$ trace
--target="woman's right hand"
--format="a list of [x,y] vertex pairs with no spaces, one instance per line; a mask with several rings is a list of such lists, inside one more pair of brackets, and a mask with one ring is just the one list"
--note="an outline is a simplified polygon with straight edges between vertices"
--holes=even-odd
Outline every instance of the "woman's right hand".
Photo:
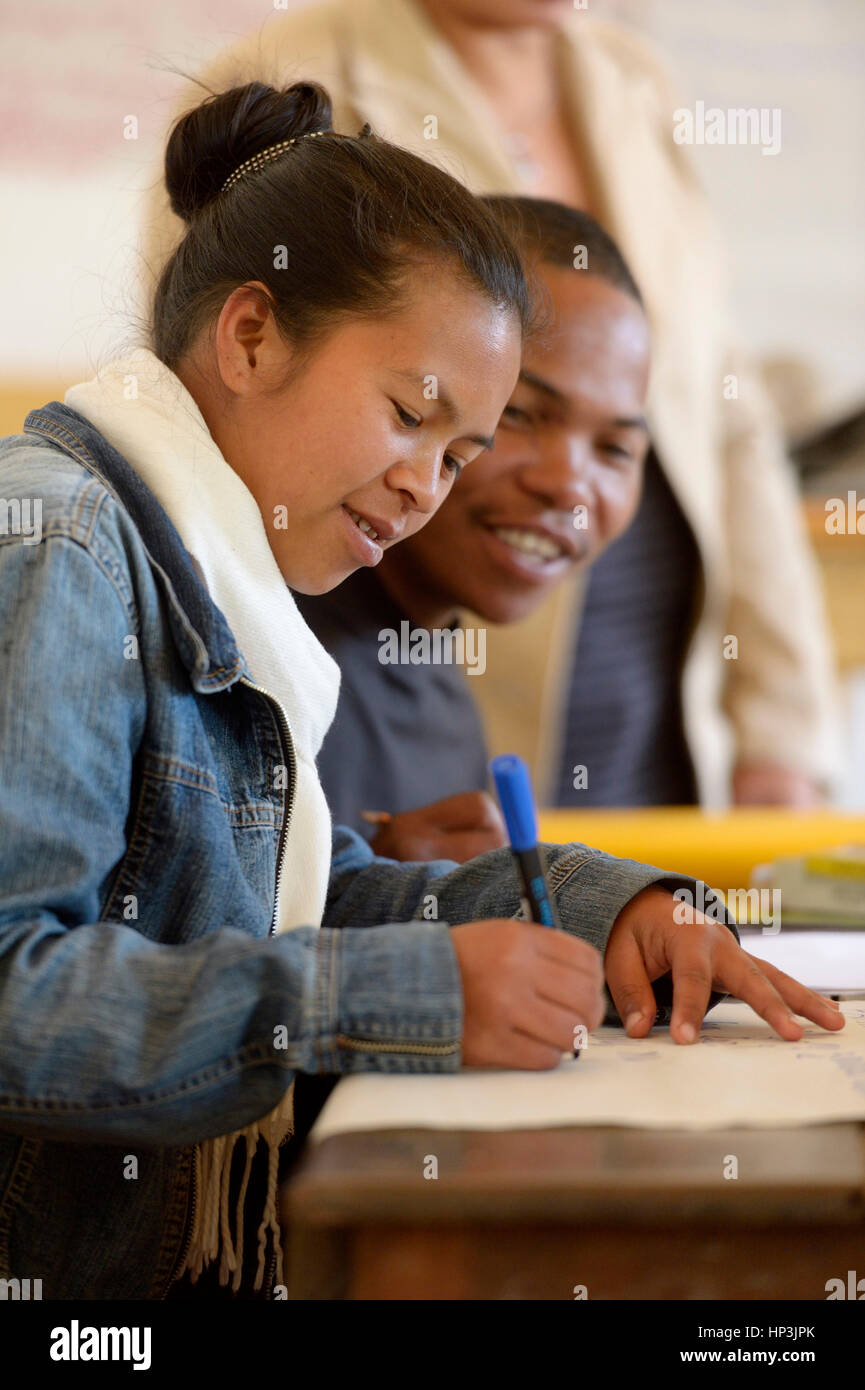
[[460,968],[464,998],[463,1065],[490,1066],[537,1070],[553,1068],[574,1046],[575,1028],[581,1024],[590,1030],[599,1027],[605,1015],[603,958],[593,946],[563,931],[512,919],[485,919],[452,927],[451,937]]

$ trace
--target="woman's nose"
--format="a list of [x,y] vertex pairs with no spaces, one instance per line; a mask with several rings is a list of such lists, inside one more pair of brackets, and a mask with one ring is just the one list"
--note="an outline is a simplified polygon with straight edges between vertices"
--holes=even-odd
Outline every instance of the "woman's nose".
[[388,471],[388,481],[390,486],[404,493],[409,505],[414,509],[426,514],[433,513],[445,495],[442,487],[443,475],[443,461],[441,457],[427,457],[395,465]]

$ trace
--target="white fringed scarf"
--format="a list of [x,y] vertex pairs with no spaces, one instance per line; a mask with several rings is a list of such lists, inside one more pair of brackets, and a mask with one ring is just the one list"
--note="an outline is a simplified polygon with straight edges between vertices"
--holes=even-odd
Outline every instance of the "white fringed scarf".
[[[246,660],[253,680],[280,701],[291,731],[297,766],[295,801],[285,845],[275,931],[279,933],[300,925],[321,925],[331,859],[331,820],[314,761],[336,710],[340,670],[304,622],[275,562],[257,502],[215,444],[196,402],[179,379],[148,348],[139,348],[66,392],[65,403],[86,417],[133,467],[173,521],[216,605],[221,609]],[[269,1150],[267,1196],[258,1236],[257,1290],[262,1286],[268,1233],[272,1234],[277,1256],[276,1283],[283,1282],[281,1239],[276,1208],[279,1146],[293,1131],[293,1082],[274,1111],[236,1133],[195,1145],[196,1219],[183,1269],[195,1282],[203,1268],[219,1257],[219,1283],[239,1287],[243,1264],[243,1207],[258,1138],[264,1138]],[[246,1164],[236,1212],[236,1241],[232,1238],[229,1216],[230,1175],[236,1143],[246,1141]]]

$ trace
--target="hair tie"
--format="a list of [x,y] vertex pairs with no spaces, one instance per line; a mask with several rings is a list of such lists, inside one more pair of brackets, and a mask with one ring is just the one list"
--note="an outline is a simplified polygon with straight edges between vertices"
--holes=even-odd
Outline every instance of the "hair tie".
[[286,149],[301,139],[333,134],[334,132],[325,130],[309,132],[277,143],[253,155],[236,168],[223,184],[220,190],[222,192],[239,180],[246,174],[250,172],[256,172],[262,168],[269,162],[277,157]]

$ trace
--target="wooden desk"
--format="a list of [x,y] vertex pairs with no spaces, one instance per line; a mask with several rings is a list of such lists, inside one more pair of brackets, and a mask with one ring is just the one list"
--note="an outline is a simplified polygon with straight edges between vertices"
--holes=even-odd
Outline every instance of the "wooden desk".
[[[865,1275],[865,1125],[841,1124],[781,1130],[733,1130],[692,1133],[613,1128],[577,1128],[497,1133],[423,1130],[337,1135],[310,1146],[281,1195],[282,1215],[290,1230],[285,1269],[289,1299],[574,1299],[574,1285],[585,1285],[589,1299],[826,1299],[825,1283],[854,1269]],[[738,1157],[739,1178],[722,1177],[727,1154]],[[425,1158],[438,1157],[438,1179],[423,1178]]]

